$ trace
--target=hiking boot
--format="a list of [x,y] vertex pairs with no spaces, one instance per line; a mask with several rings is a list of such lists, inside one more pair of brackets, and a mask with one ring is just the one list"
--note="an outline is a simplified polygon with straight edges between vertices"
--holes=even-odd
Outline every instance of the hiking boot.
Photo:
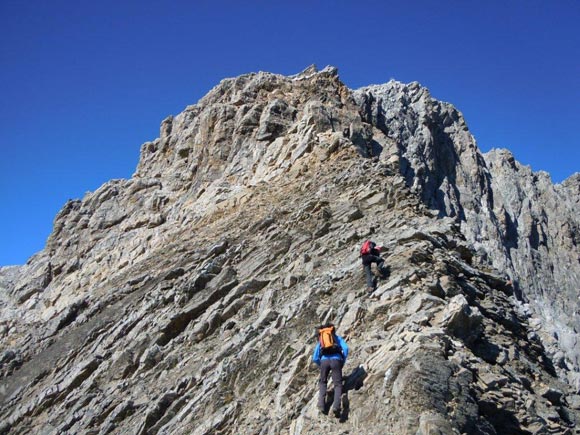
[[341,410],[339,409],[333,408],[333,413],[336,418],[340,418],[341,416]]
[[374,292],[375,288],[373,287],[367,287],[367,293],[370,294]]
[[318,405],[317,407],[320,413],[327,415],[327,412],[324,406],[322,406]]

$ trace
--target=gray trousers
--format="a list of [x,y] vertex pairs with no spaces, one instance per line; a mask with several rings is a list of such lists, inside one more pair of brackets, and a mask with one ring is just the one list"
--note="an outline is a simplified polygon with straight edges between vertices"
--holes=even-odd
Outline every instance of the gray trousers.
[[320,366],[319,395],[318,408],[325,409],[325,401],[327,389],[327,383],[329,372],[332,372],[332,379],[334,386],[334,399],[332,408],[338,410],[341,408],[342,384],[342,360],[336,359],[323,359]]

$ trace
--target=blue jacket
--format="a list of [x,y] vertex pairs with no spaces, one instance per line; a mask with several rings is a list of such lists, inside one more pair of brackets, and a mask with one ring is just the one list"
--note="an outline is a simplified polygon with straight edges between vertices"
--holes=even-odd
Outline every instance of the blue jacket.
[[330,359],[340,359],[346,362],[349,350],[348,346],[343,338],[337,335],[335,335],[342,352],[342,354],[321,355],[321,350],[320,343],[317,343],[312,357],[312,361],[320,367],[321,360]]

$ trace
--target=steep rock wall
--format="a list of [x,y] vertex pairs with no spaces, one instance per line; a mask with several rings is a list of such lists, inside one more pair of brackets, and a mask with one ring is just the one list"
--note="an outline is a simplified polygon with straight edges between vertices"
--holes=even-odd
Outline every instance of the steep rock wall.
[[578,246],[578,174],[574,175],[560,185],[553,185],[547,173],[533,171],[517,162],[507,150],[494,150],[484,155],[479,150],[461,114],[452,105],[435,100],[426,89],[415,83],[407,85],[392,81],[386,84],[362,88],[353,92],[363,118],[396,142],[401,172],[407,183],[429,207],[439,210],[440,215],[454,218],[461,226],[462,231],[481,257],[505,274],[505,279],[511,281],[520,300],[529,303],[529,307],[542,325],[542,337],[558,361],[558,366],[567,366],[566,375],[576,388],[580,388],[580,353],[578,345],[580,302],[577,291],[580,287],[580,258]]
[[[476,248],[501,240],[490,236],[473,242],[465,222],[479,217],[481,228],[500,233],[501,227],[472,209],[477,205],[493,218],[495,207],[491,174],[457,111],[447,104],[429,101],[430,122],[420,118],[428,93],[418,85],[386,84],[400,95],[384,107],[366,91],[351,92],[340,81],[335,69],[308,69],[292,78],[262,72],[225,80],[198,103],[162,123],[159,139],[143,145],[137,171],[130,180],[113,180],[81,200],[68,202],[58,216],[46,248],[21,267],[0,269],[2,355],[0,362],[0,433],[198,433],[311,433],[330,432],[419,434],[438,433],[510,434],[519,433],[570,433],[579,418],[580,400],[574,387],[556,372],[570,373],[540,340],[543,328],[514,297],[514,289]],[[330,319],[335,322],[354,350],[345,368],[347,393],[340,421],[317,413],[315,408],[317,371],[308,363],[314,343],[313,326]],[[359,244],[368,236],[386,245],[387,279],[378,279],[376,290],[367,295],[357,253]],[[575,189],[570,181],[561,189]]]

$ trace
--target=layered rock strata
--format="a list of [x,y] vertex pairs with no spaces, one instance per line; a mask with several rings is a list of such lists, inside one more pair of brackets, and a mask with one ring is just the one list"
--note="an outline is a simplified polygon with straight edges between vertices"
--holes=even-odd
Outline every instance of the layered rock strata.
[[426,89],[415,83],[406,85],[392,81],[384,85],[366,87],[353,92],[364,120],[380,130],[395,142],[400,163],[401,172],[407,183],[429,207],[438,210],[440,215],[454,218],[461,226],[462,232],[480,256],[504,274],[507,280],[513,283],[518,299],[529,304],[525,307],[532,312],[543,339],[560,366],[567,368],[562,372],[576,388],[580,389],[580,347],[577,342],[580,329],[580,270],[579,231],[580,173],[555,186],[546,172],[535,172],[517,162],[508,150],[493,150],[485,154],[481,153],[462,116],[452,105],[435,100]]
[[[273,433],[513,434],[572,433],[580,415],[580,399],[573,383],[573,352],[555,355],[543,336],[548,316],[560,315],[570,325],[566,309],[544,289],[546,305],[532,298],[538,290],[522,278],[527,249],[541,250],[542,244],[507,246],[498,209],[524,220],[520,200],[498,189],[509,176],[502,151],[481,156],[459,113],[449,105],[433,101],[423,87],[396,83],[351,92],[339,79],[335,69],[309,69],[291,78],[262,72],[224,80],[197,104],[162,122],[159,139],[143,145],[137,171],[130,180],[113,180],[79,201],[68,202],[58,215],[46,248],[23,266],[0,269],[2,355],[0,361],[0,433],[155,434]],[[309,360],[315,342],[314,325],[332,320],[351,345],[341,419],[318,414],[315,407],[318,373]],[[387,278],[378,280],[376,290],[366,294],[357,247],[367,237],[386,244]],[[545,229],[544,234],[558,234],[574,256],[574,219],[569,220],[570,230]],[[573,180],[537,192],[576,192]],[[550,265],[543,258],[556,247],[536,255],[538,274]],[[577,282],[571,265],[568,285]],[[514,281],[506,283],[506,269]],[[528,298],[529,307],[516,299]]]

